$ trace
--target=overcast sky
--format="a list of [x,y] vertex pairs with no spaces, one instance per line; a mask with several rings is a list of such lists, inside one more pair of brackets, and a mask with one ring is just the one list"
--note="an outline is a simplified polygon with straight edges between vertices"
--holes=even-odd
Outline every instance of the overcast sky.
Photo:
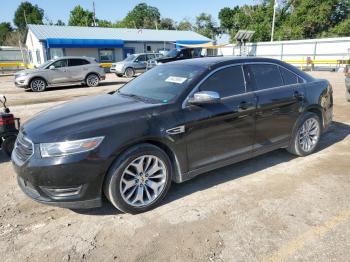
[[[176,21],[180,21],[184,18],[189,18],[192,23],[200,12],[205,12],[211,14],[217,20],[218,20],[217,16],[220,9],[224,7],[232,7],[236,5],[250,4],[259,2],[259,0],[185,0],[146,0],[142,1],[138,0],[95,0],[96,12],[96,17],[100,19],[105,19],[114,22],[121,19],[137,4],[141,2],[145,2],[150,5],[157,7],[160,11],[162,17],[170,17]],[[88,8],[92,10],[92,0],[27,0],[30,2],[44,9],[46,17],[55,23],[59,19],[60,19],[67,23],[69,17],[69,13],[76,5],[80,5],[84,8]],[[4,21],[13,23],[14,12],[22,0],[1,0],[0,18],[0,22],[4,22]]]

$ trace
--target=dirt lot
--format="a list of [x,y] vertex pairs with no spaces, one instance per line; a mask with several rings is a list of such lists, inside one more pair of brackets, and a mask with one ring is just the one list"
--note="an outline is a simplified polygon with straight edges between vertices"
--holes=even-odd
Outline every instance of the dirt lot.
[[[328,133],[323,136],[319,150],[313,155],[303,158],[298,158],[290,155],[284,150],[280,150],[200,176],[193,180],[179,185],[173,185],[169,195],[160,207],[152,211],[138,215],[121,214],[107,203],[101,208],[78,213],[70,210],[46,206],[32,201],[22,193],[16,183],[16,178],[8,159],[0,152],[0,194],[2,198],[0,205],[0,254],[3,261],[67,261],[71,260],[104,261],[303,261],[349,261],[350,253],[350,118],[350,103],[345,102],[343,74],[338,73],[311,73],[318,77],[329,79],[333,85],[335,98],[334,122]],[[0,92],[8,96],[13,112],[25,121],[35,113],[55,104],[84,95],[91,95],[116,89],[124,80],[110,75],[105,84],[96,88],[63,88],[37,94],[24,91],[13,86],[11,77],[0,77]]]

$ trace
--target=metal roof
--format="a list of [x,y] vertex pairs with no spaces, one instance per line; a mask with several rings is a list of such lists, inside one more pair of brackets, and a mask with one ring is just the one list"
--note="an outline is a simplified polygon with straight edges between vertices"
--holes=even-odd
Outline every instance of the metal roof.
[[212,41],[212,40],[197,33],[192,31],[161,30],[143,29],[115,28],[90,27],[70,26],[37,25],[30,24],[27,28],[40,40],[45,40],[51,38],[76,39],[120,39],[124,41],[147,41],[151,42],[153,41],[158,42],[168,41],[173,42],[181,40],[208,41]]

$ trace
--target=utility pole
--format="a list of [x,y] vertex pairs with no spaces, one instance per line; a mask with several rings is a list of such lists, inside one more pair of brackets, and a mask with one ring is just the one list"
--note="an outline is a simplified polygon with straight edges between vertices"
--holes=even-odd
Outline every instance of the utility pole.
[[26,12],[27,11],[23,10],[24,17],[26,26],[28,25],[26,16]]
[[275,22],[276,10],[278,6],[278,4],[277,0],[274,0],[274,2],[273,9],[274,7],[273,14],[272,28],[271,35],[271,42],[273,42],[274,38],[274,34]]
[[95,9],[95,4],[93,0],[93,17],[94,27],[98,26],[97,25],[96,22]]

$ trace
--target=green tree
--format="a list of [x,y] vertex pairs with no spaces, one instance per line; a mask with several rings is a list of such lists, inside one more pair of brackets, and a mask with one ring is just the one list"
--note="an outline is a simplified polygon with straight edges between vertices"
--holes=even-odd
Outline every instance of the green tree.
[[3,22],[1,23],[0,24],[0,47],[2,44],[3,46],[7,37],[13,30],[13,29],[10,23],[8,22]]
[[188,20],[184,19],[185,20],[180,21],[177,27],[177,30],[183,31],[187,31],[192,30],[193,26]]
[[339,23],[334,27],[330,29],[330,30],[327,34],[327,36],[336,37],[349,37],[350,35],[350,15],[348,15],[348,17]]
[[97,22],[98,27],[107,27],[109,28],[114,27],[113,23],[109,21],[105,20],[102,20],[98,19]]
[[158,9],[158,8],[150,6],[145,3],[140,3],[133,8],[133,10],[129,11],[127,15],[123,20],[123,24],[127,27],[132,28],[136,27],[137,28],[148,28],[153,29],[157,26],[155,25],[160,23],[160,13]]
[[61,20],[60,19],[54,24],[57,26],[65,26],[65,23]]
[[17,26],[18,30],[23,31],[26,29],[26,22],[29,24],[43,24],[44,10],[40,8],[36,5],[32,5],[31,3],[27,2],[22,2],[16,10],[15,12],[14,19],[14,24]]
[[175,24],[173,20],[169,18],[163,18],[160,20],[159,29],[172,30],[176,29],[175,28]]
[[213,20],[211,15],[205,13],[201,13],[200,15],[196,17],[195,30],[197,32],[200,34],[212,39],[215,39],[218,34],[220,33],[214,21]]
[[70,15],[68,24],[71,26],[94,26],[94,17],[93,12],[89,11],[88,9],[84,9],[79,5],[78,4],[70,13]]

